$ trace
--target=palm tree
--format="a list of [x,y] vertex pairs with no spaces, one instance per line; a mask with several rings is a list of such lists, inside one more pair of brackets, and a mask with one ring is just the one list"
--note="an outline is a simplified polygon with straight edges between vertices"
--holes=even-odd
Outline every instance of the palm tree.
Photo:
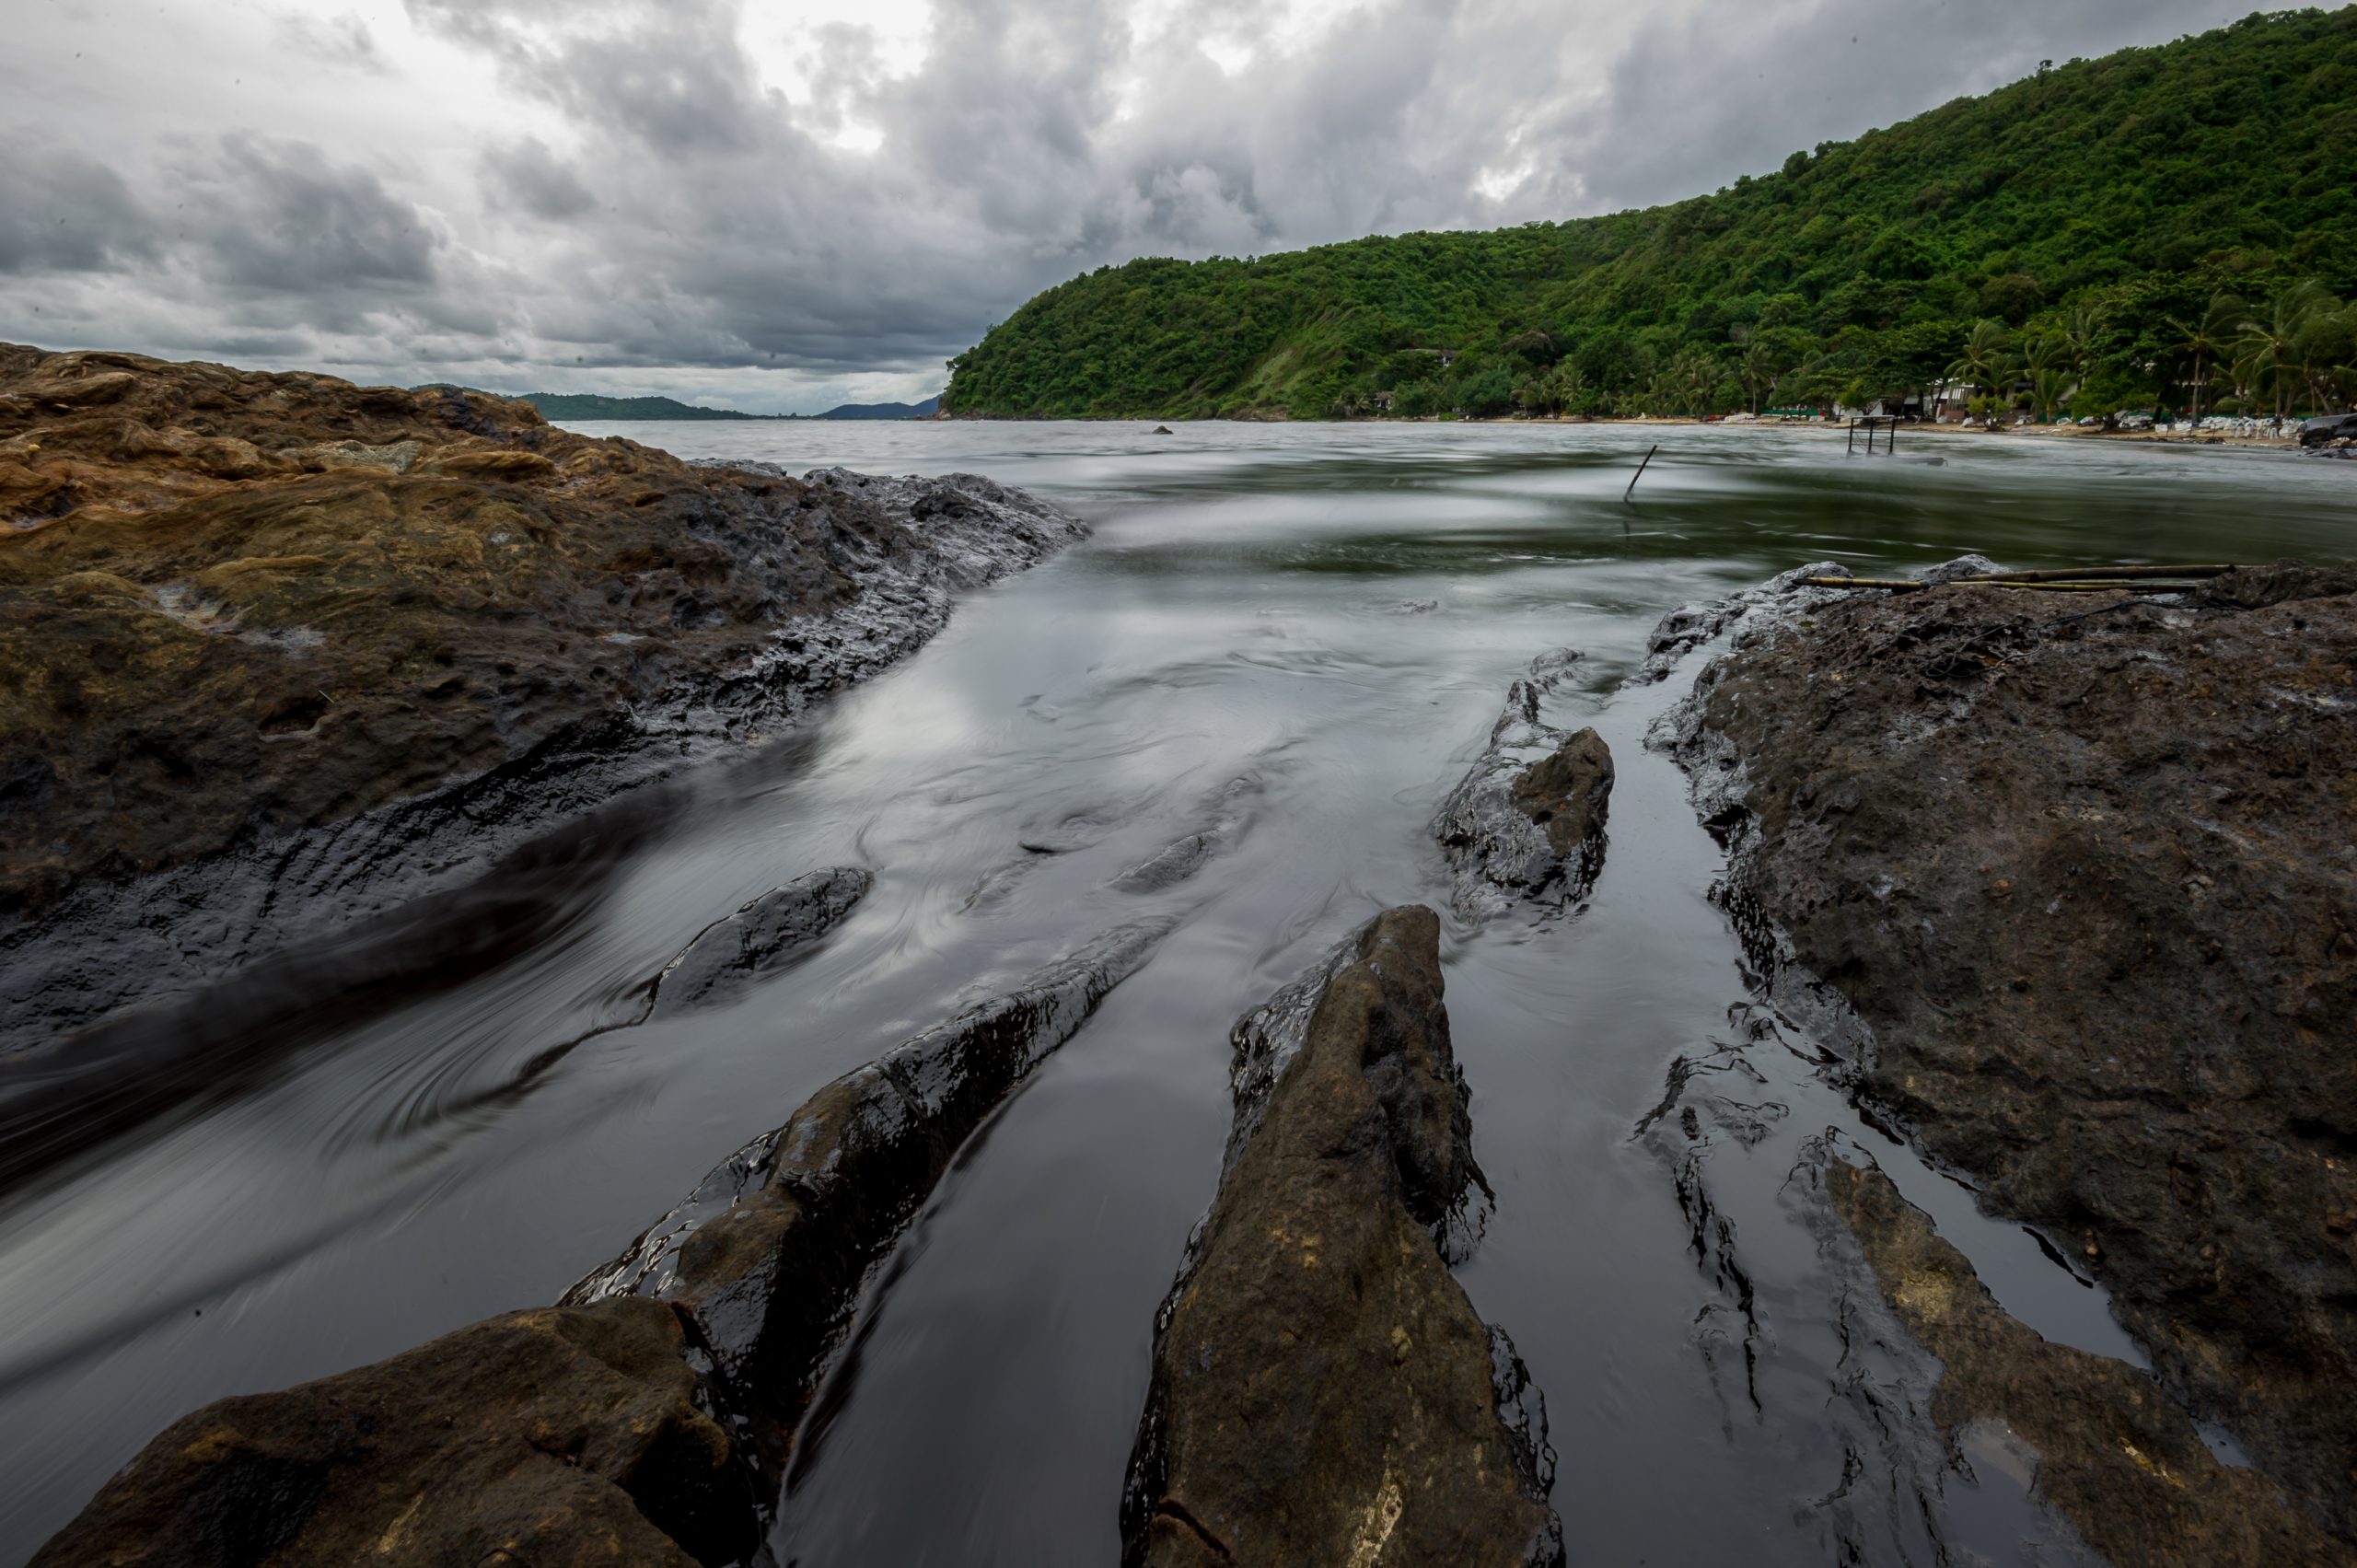
[[1754,336],[1747,345],[1737,366],[1736,373],[1747,398],[1750,412],[1759,414],[1761,399],[1784,374],[1783,357],[1765,336]]
[[2075,383],[2072,373],[2063,369],[2051,367],[2038,370],[2033,377],[2032,394],[2040,423],[2050,423],[2054,408],[2067,397]]
[[2087,377],[2098,354],[2107,321],[2101,308],[2083,305],[2074,308],[2056,335],[2062,345],[2068,366],[2082,382]]
[[2288,415],[2293,380],[2305,368],[2304,343],[2317,316],[2336,310],[2339,303],[2320,285],[2311,280],[2289,285],[2278,293],[2265,317],[2247,319],[2234,342],[2238,356],[2235,372],[2255,392],[2271,385],[2274,395],[2276,423],[2280,425]]
[[1948,367],[1949,379],[1984,389],[1993,396],[1999,392],[2001,382],[2011,380],[2011,335],[2000,322],[1985,319],[1976,323],[1959,357]]
[[1550,399],[1558,410],[1574,410],[1584,400],[1588,389],[1586,377],[1577,365],[1567,359],[1559,363],[1547,377]]
[[2302,368],[2312,401],[2311,406],[2326,412],[2338,412],[2336,392],[2348,366],[2332,364],[2333,359],[2357,344],[2357,305],[2345,305],[2319,287],[2300,337]]
[[2037,335],[2026,340],[2020,366],[2029,377],[2034,406],[2038,423],[2049,423],[2054,407],[2073,386],[2073,365],[2076,348],[2066,331]]
[[2197,426],[2201,416],[2202,394],[2212,377],[2214,362],[2228,350],[2248,311],[2241,300],[2223,291],[2213,296],[2201,318],[2191,325],[2170,317],[2168,324],[2177,334],[2176,348],[2193,356],[2193,372],[2189,381],[2192,398],[2191,417]]

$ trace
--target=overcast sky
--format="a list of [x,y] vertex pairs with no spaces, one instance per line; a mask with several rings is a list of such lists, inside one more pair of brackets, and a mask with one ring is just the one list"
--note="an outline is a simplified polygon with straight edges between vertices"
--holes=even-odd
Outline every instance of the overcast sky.
[[1100,264],[1143,255],[1252,254],[1384,231],[1492,226],[1669,201],[1775,168],[1792,149],[1853,135],[2061,60],[2199,31],[2249,8],[2209,0],[443,0],[304,6],[279,0],[9,0],[0,85],[0,340],[329,370],[367,382],[450,379],[503,390],[650,391],[769,412],[932,394],[946,378],[940,364],[1039,289]]

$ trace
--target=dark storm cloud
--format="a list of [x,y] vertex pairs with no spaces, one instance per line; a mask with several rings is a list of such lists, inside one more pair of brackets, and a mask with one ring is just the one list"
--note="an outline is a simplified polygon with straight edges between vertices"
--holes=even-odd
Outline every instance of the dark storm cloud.
[[99,271],[118,267],[152,254],[140,207],[124,180],[83,149],[33,125],[17,125],[6,131],[8,156],[0,158],[0,273]]
[[[941,363],[1044,285],[1138,254],[1252,253],[1380,232],[1566,216],[1683,197],[2035,69],[2037,62],[2164,40],[2232,17],[2219,0],[1989,0],[1892,8],[1858,0],[1662,0],[1651,7],[1509,0],[876,0],[865,9],[819,0],[819,15],[733,0],[411,0],[390,15],[276,23],[276,63],[223,44],[259,89],[193,88],[77,137],[75,97],[29,65],[0,60],[0,96],[58,131],[19,137],[0,168],[0,334],[70,330],[131,346],[268,345],[273,358],[377,367],[386,376],[696,390],[765,408],[840,401],[853,375],[915,395],[938,388]],[[54,60],[80,56],[72,12],[39,14]],[[922,50],[892,42],[902,22],[922,31]]]
[[332,161],[317,145],[237,134],[172,163],[174,238],[198,275],[229,292],[298,296],[340,295],[355,288],[424,287],[435,283],[435,256],[441,237],[416,206],[390,193],[374,172]]

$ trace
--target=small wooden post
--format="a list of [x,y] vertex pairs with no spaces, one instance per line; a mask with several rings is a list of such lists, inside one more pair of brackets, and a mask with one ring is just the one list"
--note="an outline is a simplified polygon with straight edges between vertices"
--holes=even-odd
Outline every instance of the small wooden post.
[[1635,483],[1641,479],[1653,456],[1658,452],[1658,444],[1652,447],[1645,458],[1641,463],[1640,469],[1632,478],[1624,493],[1624,503],[1629,502],[1631,498]]

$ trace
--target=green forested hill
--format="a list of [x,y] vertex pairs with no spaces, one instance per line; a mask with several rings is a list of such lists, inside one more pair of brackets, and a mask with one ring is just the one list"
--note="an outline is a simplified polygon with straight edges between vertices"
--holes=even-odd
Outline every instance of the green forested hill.
[[[2325,405],[2346,397],[2352,313],[2339,304],[2357,285],[2357,8],[2266,14],[2176,43],[2057,65],[1983,98],[1960,99],[1890,129],[1792,155],[1780,170],[1669,206],[1490,232],[1409,234],[1255,259],[1143,260],[1075,278],[1032,299],[955,361],[945,405],[959,414],[1165,417],[1280,412],[1298,417],[1535,406],[1599,412],[1854,399],[1922,388],[1947,372],[1973,336],[2001,365],[1966,377],[1992,390],[2025,385],[2107,405],[2178,397],[2199,377],[2210,400]],[[2271,361],[2240,365],[2236,347],[2269,322],[2308,334],[2296,368],[2281,340]]]

